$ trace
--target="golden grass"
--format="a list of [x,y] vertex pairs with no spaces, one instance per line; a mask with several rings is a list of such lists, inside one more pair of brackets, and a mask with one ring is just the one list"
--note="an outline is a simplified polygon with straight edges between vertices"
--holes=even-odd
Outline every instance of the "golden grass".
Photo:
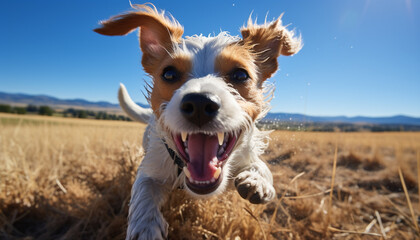
[[416,229],[418,234],[420,234],[420,233],[417,221],[415,217],[415,216],[411,201],[405,182],[402,172],[400,167],[399,166],[398,170],[401,182],[407,202],[411,215],[413,222],[413,227],[414,225]]
[[330,194],[329,201],[328,210],[328,214],[326,228],[327,230],[327,227],[330,227],[331,217],[331,212],[333,200],[334,187],[336,172],[337,161],[337,157],[338,147],[336,143],[335,148],[333,164],[331,182]]
[[[246,202],[234,191],[209,200],[194,200],[176,189],[170,196],[162,211],[170,226],[169,239],[379,239],[384,236],[388,239],[414,239],[419,237],[414,217],[418,217],[420,207],[418,191],[417,165],[419,161],[420,133],[325,133],[276,131],[271,134],[272,141],[263,158],[272,170],[278,196],[276,200],[266,205],[253,205]],[[18,238],[39,239],[124,239],[130,191],[137,167],[142,158],[141,140],[145,126],[138,123],[71,119],[47,117],[0,114],[0,239]],[[411,198],[411,211],[407,202]],[[401,165],[401,175],[397,166]]]
[[418,205],[419,213],[420,211],[420,150],[417,150],[417,180],[419,185],[418,188],[418,198],[419,200]]

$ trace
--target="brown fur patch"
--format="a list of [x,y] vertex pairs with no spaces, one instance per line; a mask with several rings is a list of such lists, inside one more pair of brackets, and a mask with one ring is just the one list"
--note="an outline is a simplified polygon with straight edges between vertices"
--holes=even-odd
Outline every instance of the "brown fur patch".
[[[160,110],[161,105],[166,102],[169,102],[173,95],[175,91],[183,85],[187,79],[192,68],[192,64],[191,60],[189,56],[185,55],[178,54],[171,57],[169,55],[164,59],[163,59],[161,64],[158,65],[155,71],[151,74],[153,78],[153,87],[150,94],[150,100],[151,106],[157,118],[159,118],[161,113]],[[176,68],[181,75],[181,79],[173,83],[169,83],[161,79],[161,75],[164,69],[169,66],[172,66]]]
[[[261,111],[263,100],[262,93],[256,68],[254,64],[254,56],[245,46],[238,44],[232,44],[222,50],[220,54],[216,57],[215,64],[215,71],[220,73],[221,76],[237,90],[243,99],[239,103],[244,111],[254,120],[257,118]],[[248,72],[250,79],[243,83],[230,82],[229,75],[237,68],[245,69]]]

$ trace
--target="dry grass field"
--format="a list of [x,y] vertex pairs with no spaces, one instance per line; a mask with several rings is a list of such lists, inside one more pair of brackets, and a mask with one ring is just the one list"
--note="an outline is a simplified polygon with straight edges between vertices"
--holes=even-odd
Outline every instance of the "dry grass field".
[[[183,194],[180,190],[174,190],[168,202],[163,208],[163,212],[170,225],[170,239],[413,239],[419,239],[418,220],[420,213],[417,172],[420,159],[420,133],[325,133],[276,131],[271,134],[271,143],[263,157],[268,163],[273,173],[278,196],[275,201],[266,205],[252,205],[243,200],[234,190],[218,198],[196,201]],[[20,116],[0,114],[0,239],[124,239],[130,191],[137,167],[142,158],[141,139],[145,126],[137,123],[125,122],[68,119],[49,117]]]

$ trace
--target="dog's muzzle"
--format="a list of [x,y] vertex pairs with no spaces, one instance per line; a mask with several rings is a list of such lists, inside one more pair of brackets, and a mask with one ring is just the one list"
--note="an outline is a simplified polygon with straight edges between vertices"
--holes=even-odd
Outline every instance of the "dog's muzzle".
[[213,93],[207,92],[192,92],[184,95],[179,103],[178,108],[180,114],[194,131],[180,131],[172,135],[179,156],[184,160],[185,165],[183,168],[186,178],[186,184],[189,190],[197,194],[204,195],[214,192],[221,184],[223,177],[223,173],[222,169],[235,146],[240,132],[232,131],[225,131],[221,129],[210,130],[217,120],[222,111],[222,102],[221,97]]

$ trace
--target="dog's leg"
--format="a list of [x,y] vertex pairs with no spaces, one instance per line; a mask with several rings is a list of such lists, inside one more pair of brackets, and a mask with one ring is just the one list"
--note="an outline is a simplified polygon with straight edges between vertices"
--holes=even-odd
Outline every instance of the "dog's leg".
[[248,200],[254,204],[259,204],[266,203],[272,200],[275,196],[275,190],[273,186],[273,180],[271,172],[263,161],[257,158],[256,161],[252,163],[249,168],[245,169],[236,176],[235,181],[235,186],[237,190],[241,197]]
[[273,186],[273,178],[271,172],[267,166],[259,157],[267,146],[267,142],[263,141],[267,137],[267,132],[261,132],[256,128],[247,135],[243,138],[250,140],[244,144],[247,146],[240,150],[237,158],[242,160],[238,161],[236,166],[238,170],[234,173],[235,175],[234,183],[237,190],[241,197],[248,200],[254,204],[259,204],[266,203],[272,200],[277,195]]
[[126,240],[139,239],[166,239],[168,232],[168,225],[161,213],[160,210],[161,205],[165,202],[170,189],[167,185],[163,184],[156,180],[149,177],[143,177],[140,173],[133,186],[128,219],[128,224]]

